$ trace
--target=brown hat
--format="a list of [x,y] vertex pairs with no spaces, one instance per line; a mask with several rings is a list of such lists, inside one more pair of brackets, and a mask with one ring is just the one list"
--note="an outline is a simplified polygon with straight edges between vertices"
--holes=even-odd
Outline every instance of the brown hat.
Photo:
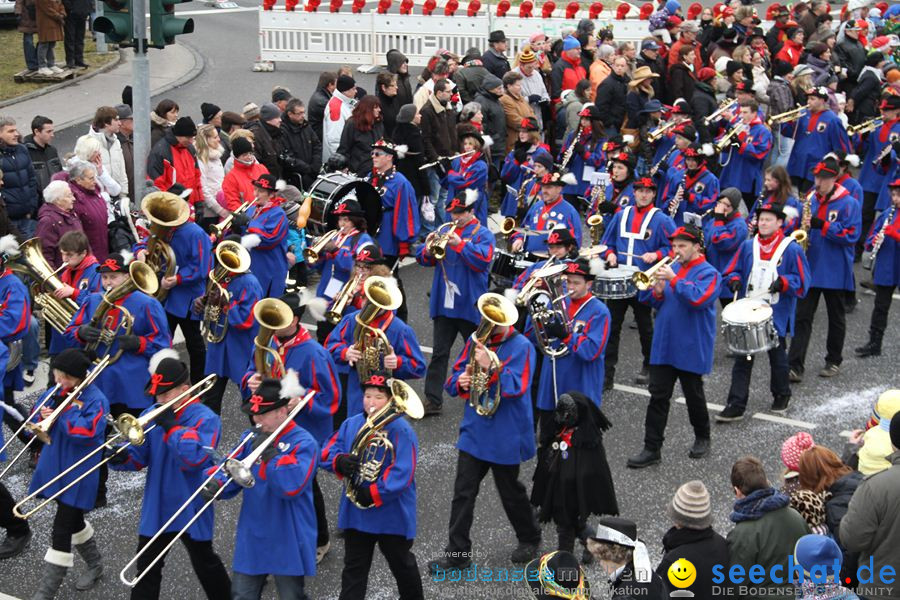
[[641,66],[641,67],[636,68],[632,76],[632,80],[628,83],[629,87],[636,87],[642,82],[647,79],[659,77],[659,74],[654,73],[649,66]]

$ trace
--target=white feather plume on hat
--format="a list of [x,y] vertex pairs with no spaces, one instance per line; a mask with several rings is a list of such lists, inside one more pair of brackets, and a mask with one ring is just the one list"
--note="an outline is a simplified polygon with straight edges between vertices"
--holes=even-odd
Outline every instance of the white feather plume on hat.
[[634,140],[634,136],[630,134],[626,134],[622,136],[622,140],[624,144],[630,144],[635,141]]
[[293,369],[288,369],[281,381],[280,386],[280,390],[279,397],[285,399],[296,398],[306,393],[306,389],[300,384],[297,371]]
[[477,190],[469,188],[464,191],[463,198],[466,207],[470,207],[474,205],[477,201],[479,195]]
[[596,277],[600,275],[604,269],[604,261],[597,256],[595,256],[590,259],[589,263],[589,267],[590,273]]
[[134,256],[133,252],[132,252],[127,249],[122,249],[119,253],[122,258],[123,266],[127,267],[134,260]]
[[401,159],[405,158],[406,154],[408,153],[409,149],[408,145],[403,144],[395,146],[395,150],[397,154],[397,159]]
[[150,374],[155,374],[158,367],[164,359],[169,358],[180,360],[178,352],[171,348],[164,348],[157,352],[149,359],[148,370]]
[[285,188],[287,184],[285,180],[281,179],[276,180],[275,189],[277,190],[281,190]]
[[789,205],[785,205],[783,209],[786,218],[791,220],[795,219],[799,217],[799,211],[794,207]]
[[483,135],[482,137],[484,141],[484,148],[487,148],[492,146],[494,142],[493,138],[489,135]]
[[855,168],[859,167],[860,163],[860,157],[856,154],[849,154],[845,156],[845,160],[850,166]]
[[503,294],[509,301],[514,302],[518,298],[519,291],[514,288],[507,288],[503,290]]
[[317,297],[313,291],[305,288],[300,291],[300,305],[305,306],[311,316],[315,321],[320,322],[324,320],[328,306],[328,302],[325,298]]
[[13,234],[8,234],[0,238],[0,253],[10,256],[16,256],[20,253],[19,248],[19,243]]
[[577,181],[576,177],[571,173],[566,173],[560,178],[560,182],[566,185],[576,185]]

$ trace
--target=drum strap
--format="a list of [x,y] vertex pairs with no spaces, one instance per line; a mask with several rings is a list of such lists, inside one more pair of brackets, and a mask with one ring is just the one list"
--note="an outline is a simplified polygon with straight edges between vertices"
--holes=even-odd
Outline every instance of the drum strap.
[[793,241],[792,237],[786,236],[778,245],[770,260],[766,261],[761,259],[758,235],[753,242],[753,263],[746,291],[747,297],[751,296],[751,291],[755,291],[754,297],[768,296],[766,300],[775,305],[780,299],[779,294],[768,294],[768,288],[777,277],[777,267],[786,249]]
[[629,255],[626,259],[624,263],[629,266],[633,266],[634,256],[629,256],[635,254],[634,245],[636,240],[644,240],[647,234],[647,230],[655,214],[659,209],[653,206],[644,218],[641,224],[641,229],[635,233],[629,231],[628,220],[633,210],[633,206],[624,207],[619,227],[619,236],[627,241],[627,247],[626,251]]

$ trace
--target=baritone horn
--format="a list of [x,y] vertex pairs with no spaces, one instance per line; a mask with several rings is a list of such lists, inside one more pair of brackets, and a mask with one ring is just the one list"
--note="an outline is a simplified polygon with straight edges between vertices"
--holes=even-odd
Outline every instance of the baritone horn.
[[[160,280],[175,275],[176,269],[176,257],[170,244],[166,242],[172,230],[186,222],[190,215],[190,210],[186,201],[179,196],[168,192],[153,192],[144,197],[141,203],[141,210],[150,222],[150,236],[147,241],[144,261],[158,273]],[[159,285],[154,295],[162,303],[165,299],[169,291]]]
[[66,267],[65,263],[55,270],[48,264],[42,253],[40,238],[35,237],[23,242],[19,247],[20,253],[10,265],[12,270],[28,277],[31,281],[30,289],[34,299],[34,303],[41,307],[48,324],[60,333],[64,333],[78,309],[77,303],[70,298],[58,299],[52,294],[65,285],[57,276],[60,271]]
[[402,296],[397,286],[391,278],[376,276],[370,276],[365,281],[362,288],[367,302],[355,316],[356,324],[354,331],[354,346],[362,355],[361,359],[357,362],[356,367],[360,381],[365,381],[372,372],[382,370],[384,357],[393,353],[393,349],[386,336],[384,331],[371,325],[374,320],[386,312],[397,309],[402,304]]
[[[259,330],[254,340],[254,362],[256,372],[263,376],[271,377],[284,372],[284,365],[281,356],[273,349],[269,347],[270,343],[275,331],[289,327],[295,315],[289,306],[280,299],[270,298],[265,298],[257,302],[253,310],[254,317],[259,324]],[[271,356],[271,364],[268,360]]]
[[639,271],[632,274],[632,280],[638,290],[645,291],[654,285],[656,280],[655,277],[657,272],[663,267],[671,264],[674,260],[674,258],[670,256],[666,256],[648,269],[644,271]]
[[[490,367],[486,369],[474,360],[475,344],[470,349],[469,364],[467,368],[469,372],[471,380],[469,392],[469,403],[478,415],[490,417],[496,412],[499,407],[501,399],[500,385],[495,386],[494,395],[490,396],[490,382],[492,375],[500,369],[501,362],[495,352],[486,348],[490,362]],[[477,344],[484,345],[492,334],[496,327],[514,325],[518,319],[518,312],[514,304],[504,296],[496,293],[485,293],[477,300],[477,307],[482,319],[472,337]]]
[[216,266],[209,274],[206,292],[204,296],[204,306],[201,324],[201,331],[208,343],[218,343],[224,339],[228,326],[228,312],[230,307],[231,295],[224,286],[236,276],[249,271],[251,259],[248,251],[239,243],[227,240],[219,243],[214,250]]

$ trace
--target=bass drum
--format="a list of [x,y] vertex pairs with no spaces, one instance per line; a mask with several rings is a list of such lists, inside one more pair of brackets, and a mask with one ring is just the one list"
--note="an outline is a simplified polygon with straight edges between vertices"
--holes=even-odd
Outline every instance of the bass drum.
[[311,198],[310,212],[306,225],[307,233],[312,236],[319,236],[337,227],[337,217],[332,214],[333,207],[352,192],[360,203],[366,215],[368,232],[373,238],[381,224],[382,210],[381,198],[376,190],[372,185],[365,181],[341,172],[321,174],[312,185],[308,193]]

